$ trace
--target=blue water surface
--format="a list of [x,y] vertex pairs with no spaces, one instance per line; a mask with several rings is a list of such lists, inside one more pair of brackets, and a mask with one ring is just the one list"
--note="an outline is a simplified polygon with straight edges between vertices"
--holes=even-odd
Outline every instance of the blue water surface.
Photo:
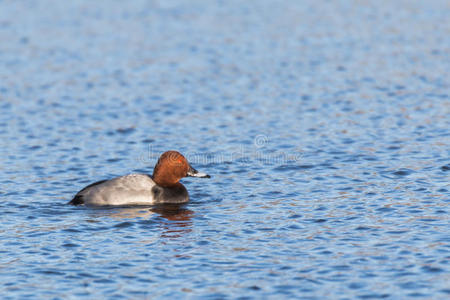
[[[448,1],[349,1],[197,1],[55,1],[28,1],[0,1],[0,294],[2,299],[30,298],[41,299],[152,299],[161,298],[172,299],[445,299],[450,297],[450,34]],[[159,154],[172,149],[181,151],[198,170],[211,174],[211,179],[182,179],[191,196],[191,203],[180,207],[91,208],[66,206],[75,193],[89,183],[133,172],[151,174]]]

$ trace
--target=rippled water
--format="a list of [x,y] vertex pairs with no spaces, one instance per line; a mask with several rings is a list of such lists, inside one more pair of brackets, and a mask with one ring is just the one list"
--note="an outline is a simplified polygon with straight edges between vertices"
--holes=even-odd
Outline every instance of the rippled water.
[[[364,299],[447,298],[450,294],[450,229],[449,225],[450,125],[450,31],[448,20],[450,9],[447,1],[0,1],[0,184],[0,293],[3,298],[158,298],[241,298]],[[160,153],[173,148],[185,154],[197,169],[211,174],[213,179],[183,179],[192,201],[183,207],[92,209],[65,205],[75,193],[90,182],[132,172],[150,173]]]

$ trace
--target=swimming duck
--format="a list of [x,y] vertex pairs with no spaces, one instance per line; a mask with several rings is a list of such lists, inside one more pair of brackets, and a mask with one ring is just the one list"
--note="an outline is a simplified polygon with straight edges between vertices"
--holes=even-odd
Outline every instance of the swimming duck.
[[109,180],[104,180],[93,183],[80,190],[69,203],[73,205],[99,206],[112,205],[150,205],[167,203],[176,204],[185,203],[189,201],[189,197],[187,189],[178,181],[182,178],[188,176],[204,178],[211,178],[207,174],[199,172],[193,168],[182,154],[176,151],[167,151],[161,155],[154,169],[152,176],[144,174],[131,174],[114,178]]

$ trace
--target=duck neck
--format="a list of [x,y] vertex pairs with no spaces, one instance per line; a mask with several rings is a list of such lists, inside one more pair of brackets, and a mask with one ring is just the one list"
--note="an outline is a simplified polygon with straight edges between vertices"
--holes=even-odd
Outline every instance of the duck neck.
[[158,185],[162,187],[174,187],[181,183],[179,183],[179,179],[174,176],[172,174],[165,172],[159,172],[156,170],[153,174],[153,176],[152,177],[154,182]]

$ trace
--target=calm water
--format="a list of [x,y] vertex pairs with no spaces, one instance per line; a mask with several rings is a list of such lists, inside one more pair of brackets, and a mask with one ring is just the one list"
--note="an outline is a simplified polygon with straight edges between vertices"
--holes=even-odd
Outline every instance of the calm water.
[[[152,1],[0,1],[0,217],[0,293],[3,298],[81,298],[237,298],[276,299],[297,297],[304,299],[442,299],[450,297],[450,98],[450,7],[447,1]],[[92,182],[132,172],[151,173],[158,155],[169,149],[179,150],[191,160],[193,166],[214,176],[209,180],[183,179],[192,201],[183,207],[92,209],[65,205],[78,190]]]

